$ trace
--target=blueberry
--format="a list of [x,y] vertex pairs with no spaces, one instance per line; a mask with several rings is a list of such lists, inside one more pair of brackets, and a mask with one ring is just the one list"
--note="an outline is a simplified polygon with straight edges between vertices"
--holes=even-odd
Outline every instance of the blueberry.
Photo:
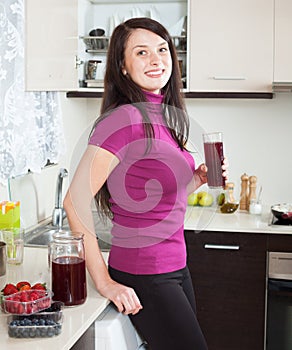
[[55,334],[58,335],[61,333],[61,328],[62,328],[61,324],[57,324],[55,330]]
[[36,329],[32,327],[29,331],[29,335],[32,339],[33,338],[36,336]]
[[15,332],[14,328],[9,328],[8,331],[8,335],[11,337],[15,337]]
[[41,337],[46,337],[47,333],[47,329],[44,327],[42,328],[40,334],[41,332]]
[[49,328],[47,332],[48,337],[51,337],[55,335],[54,329],[53,328]]
[[25,328],[23,328],[23,332],[22,333],[23,337],[29,337],[29,329]]

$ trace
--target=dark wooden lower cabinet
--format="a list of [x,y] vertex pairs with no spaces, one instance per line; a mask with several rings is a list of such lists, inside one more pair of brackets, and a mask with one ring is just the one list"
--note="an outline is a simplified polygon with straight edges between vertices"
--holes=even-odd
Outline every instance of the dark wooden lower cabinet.
[[196,296],[198,319],[208,344],[209,350],[263,350],[265,341],[265,305],[266,283],[266,264],[267,236],[263,234],[208,232],[195,233],[194,231],[185,231],[188,253],[188,264],[191,274]]

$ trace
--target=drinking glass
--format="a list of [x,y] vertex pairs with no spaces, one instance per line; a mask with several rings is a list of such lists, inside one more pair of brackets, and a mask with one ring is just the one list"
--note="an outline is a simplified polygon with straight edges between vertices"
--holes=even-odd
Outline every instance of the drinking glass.
[[7,263],[11,264],[18,265],[22,264],[23,260],[24,250],[24,230],[21,228],[11,228],[9,229],[5,229],[1,230],[3,239],[6,244]]
[[205,162],[208,169],[207,175],[208,183],[209,188],[225,188],[225,179],[222,174],[222,166],[224,158],[223,145],[223,136],[222,132],[213,132],[211,133],[204,133],[203,136],[204,148],[205,158]]

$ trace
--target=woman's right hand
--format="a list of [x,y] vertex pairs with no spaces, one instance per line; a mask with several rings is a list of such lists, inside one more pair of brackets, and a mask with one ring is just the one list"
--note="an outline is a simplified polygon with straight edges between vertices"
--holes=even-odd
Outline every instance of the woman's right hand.
[[130,314],[135,315],[143,308],[138,297],[135,292],[133,288],[120,284],[110,279],[103,287],[99,289],[100,294],[112,301],[116,306],[119,312],[122,312],[127,315]]

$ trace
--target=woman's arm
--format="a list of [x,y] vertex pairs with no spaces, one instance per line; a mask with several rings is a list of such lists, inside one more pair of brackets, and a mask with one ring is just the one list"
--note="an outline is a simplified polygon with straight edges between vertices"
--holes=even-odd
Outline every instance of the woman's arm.
[[139,300],[133,289],[117,283],[111,279],[97,242],[93,219],[91,206],[94,195],[99,191],[111,172],[119,162],[118,158],[110,152],[96,146],[89,145],[86,150],[78,166],[64,200],[64,207],[66,211],[71,231],[78,231],[84,233],[84,241],[86,261],[86,265],[90,275],[98,291],[105,297],[114,302],[120,312],[136,314],[142,307]]

